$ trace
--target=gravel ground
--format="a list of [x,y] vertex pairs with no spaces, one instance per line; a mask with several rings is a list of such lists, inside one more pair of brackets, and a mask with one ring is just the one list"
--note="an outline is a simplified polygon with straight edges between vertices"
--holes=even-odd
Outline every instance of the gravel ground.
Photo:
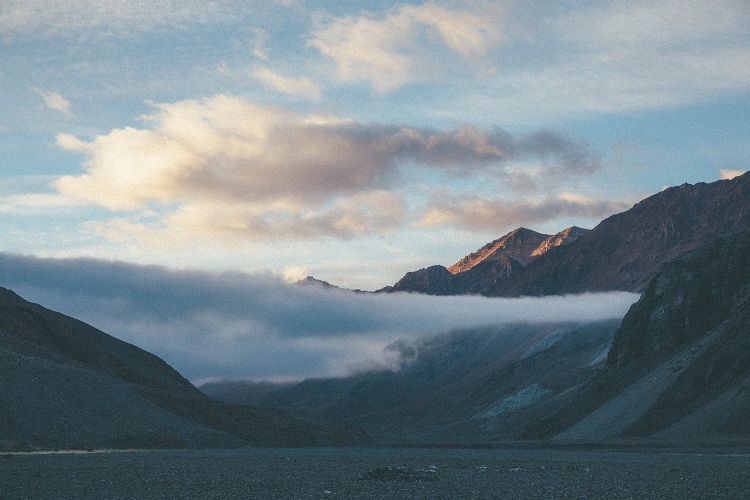
[[268,449],[99,452],[0,455],[0,499],[162,499],[222,498],[235,499],[362,499],[399,498],[422,499],[514,499],[518,498],[551,499],[600,498],[669,499],[728,499],[747,498],[750,493],[750,453],[710,453],[514,450],[398,449],[360,448],[356,449]]

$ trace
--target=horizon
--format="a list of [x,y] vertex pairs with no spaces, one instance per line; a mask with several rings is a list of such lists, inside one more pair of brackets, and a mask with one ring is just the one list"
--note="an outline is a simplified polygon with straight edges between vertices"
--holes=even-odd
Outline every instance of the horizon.
[[188,270],[272,273],[292,280],[309,276],[350,289],[373,290],[394,283],[408,271],[453,261],[520,226],[551,235],[573,225],[588,228],[668,186],[730,178],[747,170],[750,129],[750,9],[745,2],[604,2],[524,5],[507,2],[326,2],[282,1],[186,3],[178,7],[166,2],[61,1],[54,5],[34,0],[0,6],[0,40],[4,55],[0,65],[0,216],[5,234],[0,251],[39,257],[86,257]]

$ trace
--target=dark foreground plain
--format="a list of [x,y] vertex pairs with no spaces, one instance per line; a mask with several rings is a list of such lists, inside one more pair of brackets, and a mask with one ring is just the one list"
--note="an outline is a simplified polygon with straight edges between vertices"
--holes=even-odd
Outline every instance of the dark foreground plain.
[[574,499],[583,498],[662,499],[745,499],[750,491],[750,454],[739,450],[665,450],[627,451],[605,450],[407,449],[350,448],[346,449],[272,449],[93,452],[0,455],[0,499],[69,499],[193,499],[212,498],[243,499],[370,499],[393,498],[439,499]]

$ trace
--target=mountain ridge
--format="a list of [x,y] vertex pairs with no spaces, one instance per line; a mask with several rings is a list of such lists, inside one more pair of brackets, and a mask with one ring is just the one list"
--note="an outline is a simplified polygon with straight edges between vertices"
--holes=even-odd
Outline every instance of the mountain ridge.
[[500,282],[514,274],[554,247],[570,244],[589,230],[573,226],[553,235],[548,235],[520,227],[472,252],[449,267],[436,265],[408,273],[395,284],[383,290],[390,292],[414,292],[435,295],[485,294]]
[[750,172],[729,180],[722,180],[711,183],[684,184],[664,190],[639,202],[627,211],[608,217],[590,231],[570,244],[552,249],[518,273],[499,283],[486,293],[490,296],[517,297],[614,290],[641,292],[661,265],[719,236],[750,228]]
[[[642,200],[626,211],[606,218],[590,231],[573,226],[549,237],[548,241],[539,243],[538,248],[528,253],[516,251],[523,246],[514,240],[519,236],[542,235],[524,228],[519,228],[469,254],[448,268],[437,265],[407,273],[394,285],[383,290],[391,292],[402,291],[440,295],[477,294],[500,297],[538,296],[614,290],[640,292],[662,264],[719,236],[750,227],[750,171],[730,180],[722,180],[711,183],[684,184],[666,189]],[[505,245],[510,244],[510,251],[505,251]]]
[[307,411],[323,416],[337,414],[366,428],[379,443],[485,443],[527,440],[555,443],[644,442],[750,442],[750,243],[750,173],[729,181],[677,186],[648,197],[627,211],[610,217],[569,244],[552,247],[525,266],[505,254],[493,261],[486,258],[497,239],[462,262],[474,265],[454,275],[443,266],[433,266],[421,275],[437,294],[447,292],[439,280],[449,283],[451,293],[465,293],[458,279],[489,266],[516,265],[515,271],[495,281],[487,295],[515,296],[620,289],[640,291],[642,295],[621,321],[586,325],[516,325],[500,331],[484,330],[457,332],[425,340],[420,344],[397,343],[391,347],[401,354],[402,364],[397,371],[360,374],[337,380],[318,379],[263,392],[264,403]]
[[678,439],[692,435],[713,436],[750,435],[750,395],[747,391],[750,372],[750,229],[717,238],[663,266],[649,283],[641,299],[631,307],[615,334],[604,371],[579,392],[569,404],[561,407],[554,415],[530,427],[524,437],[533,439],[546,438],[593,441],[618,437],[653,437],[661,439]]

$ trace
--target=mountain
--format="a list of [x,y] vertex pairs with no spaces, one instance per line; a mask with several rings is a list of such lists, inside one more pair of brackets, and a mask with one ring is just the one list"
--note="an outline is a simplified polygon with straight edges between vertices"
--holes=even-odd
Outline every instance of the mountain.
[[549,240],[549,235],[538,233],[525,228],[519,228],[488,244],[463,258],[448,268],[453,275],[468,271],[483,262],[489,262],[505,257],[512,258],[522,265],[526,265],[532,260],[532,256],[543,243]]
[[395,284],[386,290],[390,292],[415,292],[433,295],[453,295],[461,292],[456,286],[453,274],[446,267],[439,265],[435,265],[408,273]]
[[459,331],[420,340],[395,342],[389,348],[399,361],[400,369],[363,372],[340,378],[308,379],[295,384],[280,384],[274,390],[266,384],[244,383],[236,381],[216,382],[199,387],[208,394],[228,402],[250,401],[259,404],[303,412],[325,418],[336,416],[366,430],[376,443],[480,443],[519,439],[529,424],[551,416],[578,386],[589,380],[604,365],[618,321],[612,320],[588,324],[562,323],[538,324],[521,324]]
[[307,277],[299,280],[295,282],[295,284],[305,286],[316,286],[328,289],[338,289],[339,287],[331,284],[325,281],[317,279],[311,276],[307,276]]
[[[718,237],[662,266],[648,283],[639,299],[622,320],[582,324],[522,324],[455,332],[416,341],[399,341],[389,347],[400,361],[398,369],[361,373],[338,379],[310,379],[296,384],[264,388],[253,393],[262,404],[308,412],[323,417],[338,416],[366,430],[377,443],[426,444],[483,444],[522,440],[595,443],[631,441],[657,443],[748,443],[750,437],[750,229]],[[239,384],[222,394],[230,401],[243,393]],[[205,389],[210,393],[220,393],[221,383]]]
[[590,231],[572,227],[550,237],[521,227],[468,255],[450,267],[434,266],[408,273],[388,291],[404,291],[440,295],[473,294],[510,297],[551,295],[614,290],[641,292],[660,266],[718,236],[750,228],[750,172],[730,180],[672,187],[643,200],[625,212],[608,217]]
[[498,239],[491,242],[447,268],[437,265],[408,273],[387,291],[392,292],[401,291],[414,292],[437,295],[474,294],[485,294],[500,282],[517,273],[524,267],[554,247],[571,243],[588,231],[584,228],[572,227],[553,235],[547,235],[524,228],[519,228]]
[[531,253],[531,257],[538,257],[546,253],[553,248],[572,243],[589,231],[588,229],[572,226],[554,235],[550,236],[546,239]]
[[509,297],[527,295],[533,296],[611,290],[642,292],[646,284],[663,264],[719,236],[750,228],[750,172],[730,180],[723,180],[712,183],[685,184],[670,188],[643,200],[627,211],[607,218],[590,231],[570,244],[553,248],[520,271],[487,290],[485,295]]
[[750,350],[750,231],[742,231],[710,242],[664,266],[649,282],[640,300],[632,306],[615,334],[605,369],[578,392],[569,404],[562,406],[555,414],[530,428],[525,437],[594,441],[616,437],[646,437],[659,439],[722,438],[750,435]]
[[9,290],[0,287],[0,416],[0,449],[172,447],[300,446],[362,443],[368,440],[361,432],[342,422],[308,417],[277,409],[259,408],[221,403],[207,397],[158,357],[112,337],[82,322],[28,302]]

